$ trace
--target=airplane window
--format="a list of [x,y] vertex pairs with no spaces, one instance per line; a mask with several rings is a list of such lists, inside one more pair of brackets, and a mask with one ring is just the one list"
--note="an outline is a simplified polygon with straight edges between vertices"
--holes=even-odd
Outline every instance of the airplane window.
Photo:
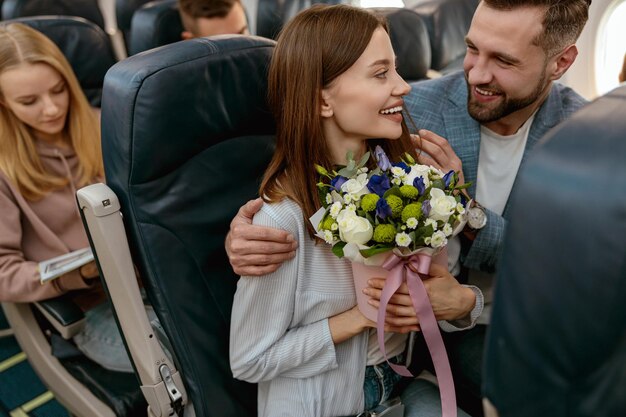
[[596,85],[599,94],[603,94],[611,90],[619,85],[618,76],[622,67],[623,62],[626,51],[626,24],[626,0],[619,0],[614,2],[607,10],[600,25],[597,39],[596,52]]
[[404,7],[404,0],[356,0],[353,4],[358,7],[368,8],[377,7],[397,7],[401,8]]

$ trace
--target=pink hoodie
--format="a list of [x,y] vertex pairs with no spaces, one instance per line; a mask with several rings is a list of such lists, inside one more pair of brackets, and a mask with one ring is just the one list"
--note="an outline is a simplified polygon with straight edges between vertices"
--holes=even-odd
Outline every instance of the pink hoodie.
[[[92,288],[97,281],[87,282],[82,279],[78,271],[74,271],[41,285],[37,268],[38,262],[88,246],[88,240],[81,221],[75,197],[75,177],[78,165],[78,159],[73,150],[58,148],[38,140],[36,146],[44,167],[52,173],[70,178],[71,182],[65,188],[50,193],[38,201],[30,201],[23,198],[16,187],[0,171],[0,301],[21,302],[30,302],[54,297],[73,289]],[[101,180],[97,178],[94,182]]]

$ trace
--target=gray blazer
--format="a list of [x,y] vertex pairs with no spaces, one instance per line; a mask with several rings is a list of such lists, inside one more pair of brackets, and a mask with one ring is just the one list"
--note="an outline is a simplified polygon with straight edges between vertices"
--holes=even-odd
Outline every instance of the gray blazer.
[[[467,88],[463,71],[459,71],[441,78],[413,83],[411,92],[405,97],[405,105],[417,129],[428,129],[447,139],[462,162],[465,181],[474,183],[469,190],[470,195],[475,195],[480,143],[480,124],[472,118],[467,111]],[[532,124],[520,168],[524,165],[527,155],[541,137],[550,129],[568,117],[587,102],[571,89],[555,83],[552,87],[549,95],[538,111]],[[462,255],[463,265],[471,269],[494,272],[498,260],[501,254],[505,228],[508,217],[508,202],[502,216],[487,210],[488,221],[486,227],[477,235],[468,252]],[[514,182],[513,189],[517,186]]]

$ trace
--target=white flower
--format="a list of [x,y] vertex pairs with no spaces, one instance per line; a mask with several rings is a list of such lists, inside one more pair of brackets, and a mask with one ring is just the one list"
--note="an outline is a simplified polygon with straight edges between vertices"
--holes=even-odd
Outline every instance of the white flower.
[[427,226],[431,225],[433,228],[433,230],[437,230],[437,221],[431,218],[426,218],[424,222],[424,225]]
[[432,188],[430,192],[430,203],[431,209],[429,215],[430,218],[437,220],[441,220],[447,222],[449,218],[453,213],[456,209],[457,202],[454,197],[450,196],[446,196],[442,190],[437,188]]
[[431,239],[430,243],[433,248],[436,248],[444,246],[447,244],[447,239],[443,231],[435,231],[431,237]]
[[352,204],[347,205],[345,208],[345,210],[352,211],[352,212],[356,212],[356,205],[352,203]]
[[425,165],[416,164],[411,166],[411,170],[403,179],[403,183],[406,185],[413,185],[414,180],[418,177],[420,177],[423,179],[424,185],[427,189],[430,185],[429,175],[430,167]]
[[431,237],[426,237],[425,236],[424,241],[426,245],[430,245],[431,241]]
[[406,233],[402,232],[397,234],[395,240],[396,244],[401,247],[407,247],[411,243],[411,239],[409,235]]
[[332,203],[333,203],[332,195],[329,193],[327,194],[326,195],[326,203],[330,205]]
[[368,168],[366,167],[362,167],[358,169],[357,172],[359,174],[367,173],[368,172]]
[[417,227],[418,223],[417,219],[414,217],[412,217],[407,219],[406,224],[410,229],[414,229]]
[[465,212],[465,207],[460,203],[458,203],[456,207],[456,210],[458,214],[464,214]]
[[395,185],[399,185],[398,186],[402,184],[402,179],[397,177],[395,177],[391,179],[391,183]]
[[357,176],[357,178],[353,178],[348,180],[341,185],[341,190],[345,193],[351,196],[351,199],[357,200],[363,195],[369,193],[369,191],[367,188],[368,179],[366,173],[362,173]]
[[333,244],[334,242],[334,238],[332,232],[328,230],[324,230],[324,238],[325,242],[329,244]]
[[338,224],[335,222],[331,224],[331,230],[333,231],[337,231],[338,229]]
[[429,167],[430,175],[433,179],[441,179],[445,175],[442,171],[432,166]]
[[406,174],[405,170],[402,168],[398,166],[395,166],[391,168],[391,172],[393,176],[399,178],[403,178]]
[[373,228],[369,221],[366,219],[357,215],[354,211],[348,210],[342,210],[337,217],[338,228],[341,240],[347,243],[364,244],[368,242],[372,238],[373,232]]
[[330,208],[330,215],[331,217],[336,219],[342,209],[342,205],[340,202],[336,202],[332,204]]
[[345,194],[344,197],[344,202],[347,204],[351,202],[352,200],[352,195],[350,194]]
[[442,230],[446,237],[450,236],[451,235],[453,231],[452,226],[448,223],[447,223],[443,226]]

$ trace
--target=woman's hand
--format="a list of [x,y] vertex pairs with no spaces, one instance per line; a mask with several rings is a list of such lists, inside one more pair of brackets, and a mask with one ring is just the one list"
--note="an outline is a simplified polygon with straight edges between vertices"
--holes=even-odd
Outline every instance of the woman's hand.
[[[456,320],[467,316],[475,306],[476,296],[471,289],[463,286],[450,274],[445,266],[431,264],[429,275],[423,282],[437,320]],[[415,313],[406,283],[403,283],[397,292],[391,297],[386,309],[387,313],[386,324],[393,328],[399,328],[414,327],[419,326],[419,321]],[[380,304],[380,296],[386,279],[375,278],[368,281],[369,287],[364,289],[364,293],[372,298],[369,303],[378,308]]]
[[371,327],[376,327],[376,323],[366,318],[357,307],[359,306],[354,306],[353,308],[329,318],[329,327],[334,344],[338,344],[349,339],[354,336]]
[[79,270],[80,275],[85,279],[91,279],[98,278],[99,276],[99,272],[96,264],[94,260],[82,266]]

